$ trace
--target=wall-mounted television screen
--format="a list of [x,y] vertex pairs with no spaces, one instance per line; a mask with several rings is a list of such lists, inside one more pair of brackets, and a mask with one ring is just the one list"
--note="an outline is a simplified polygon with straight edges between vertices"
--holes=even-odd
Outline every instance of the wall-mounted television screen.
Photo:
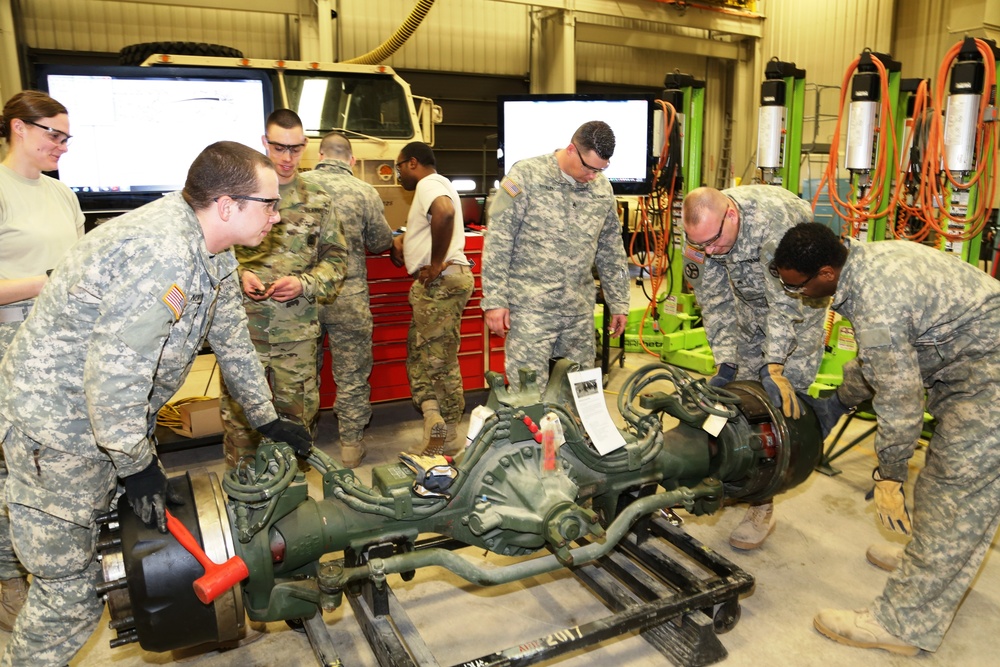
[[209,68],[42,65],[38,68],[38,86],[68,109],[73,140],[59,162],[57,177],[79,195],[84,210],[125,210],[155,199],[165,192],[182,189],[190,164],[206,145],[222,140],[236,141],[261,151],[264,122],[273,105],[272,87],[267,71]]
[[652,95],[602,95],[581,94],[577,95],[523,95],[498,97],[498,157],[500,174],[506,174],[510,167],[519,160],[554,151],[567,146],[575,129],[587,121],[602,120],[610,125],[616,136],[616,148],[605,173],[616,194],[647,194],[651,192],[652,181],[654,101]]

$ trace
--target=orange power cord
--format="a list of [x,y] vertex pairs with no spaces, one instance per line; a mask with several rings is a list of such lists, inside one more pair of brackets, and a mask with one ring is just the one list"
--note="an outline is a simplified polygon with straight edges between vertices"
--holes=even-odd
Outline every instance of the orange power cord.
[[[977,121],[975,154],[979,156],[978,163],[971,177],[966,182],[958,181],[949,169],[945,147],[945,130],[943,121],[947,100],[945,92],[950,70],[961,49],[962,42],[955,44],[947,53],[939,69],[928,133],[927,147],[921,163],[921,172],[924,176],[921,180],[916,215],[931,229],[949,241],[967,241],[981,234],[988,221],[988,212],[993,208],[996,192],[996,180],[994,174],[994,160],[1000,145],[995,118],[990,118],[991,94],[996,85],[996,64],[992,48],[983,40],[975,39],[976,46],[984,61],[985,69],[984,91],[981,96]],[[967,191],[978,183],[980,187],[975,209],[965,216],[955,215],[949,211],[948,184],[955,191]],[[959,233],[948,229],[948,221],[967,227]]]
[[[994,171],[995,158],[1000,148],[1000,134],[992,117],[990,93],[996,87],[996,64],[992,49],[984,40],[976,39],[977,49],[983,57],[985,66],[984,92],[981,96],[977,124],[975,153],[980,157],[973,175],[966,181],[958,181],[948,168],[945,147],[944,113],[947,104],[946,87],[951,67],[960,52],[963,41],[950,48],[940,66],[933,98],[925,80],[918,85],[911,122],[903,145],[907,146],[923,138],[916,133],[926,123],[926,146],[922,153],[917,187],[912,203],[907,200],[908,187],[913,185],[913,175],[909,173],[909,159],[899,159],[893,193],[884,209],[871,211],[881,198],[890,154],[897,154],[888,91],[888,77],[882,63],[873,54],[872,59],[880,75],[881,105],[876,163],[868,192],[853,202],[851,195],[843,199],[837,191],[838,153],[844,105],[850,80],[860,61],[860,57],[852,62],[847,71],[841,88],[840,111],[831,144],[829,160],[812,203],[814,210],[824,186],[828,188],[834,212],[850,226],[850,236],[858,236],[861,223],[882,217],[894,210],[894,221],[886,227],[893,236],[919,242],[927,239],[933,231],[949,241],[967,241],[981,234],[988,221],[988,212],[993,208],[997,187]],[[965,216],[951,214],[948,199],[949,192],[966,191],[977,184],[981,185],[975,208]],[[964,226],[960,233],[949,229],[949,221]],[[923,224],[915,229],[906,230],[915,220]]]
[[[669,187],[666,192],[661,188],[657,189],[655,195],[639,198],[639,228],[645,242],[646,254],[644,262],[638,262],[632,259],[632,263],[645,269],[650,277],[651,294],[649,303],[643,313],[639,326],[638,341],[643,350],[656,357],[660,354],[649,349],[643,340],[643,332],[646,320],[652,314],[655,319],[657,315],[658,295],[663,283],[664,276],[669,275],[670,269],[668,251],[672,226],[672,207],[675,195],[674,188],[677,165],[673,165],[674,172],[668,178]],[[660,100],[656,100],[664,112],[664,145],[654,172],[654,183],[660,183],[661,173],[665,166],[669,148],[669,140],[676,121],[677,112],[670,103]],[[657,198],[654,209],[658,212],[658,219],[652,221],[650,211],[653,197]],[[630,257],[635,258],[634,247],[637,234],[633,234],[629,252]]]
[[877,133],[876,163],[872,172],[871,182],[866,193],[856,198],[853,189],[846,198],[841,196],[836,187],[839,162],[839,146],[844,106],[852,76],[860,63],[860,56],[852,61],[845,73],[841,89],[838,118],[831,142],[829,159],[812,202],[814,211],[824,186],[829,190],[831,204],[835,213],[850,226],[851,236],[858,236],[862,223],[885,216],[894,204],[890,201],[884,210],[871,210],[877,207],[887,181],[888,155],[896,153],[893,114],[889,93],[887,72],[882,62],[872,53],[871,58],[880,76],[880,109]]

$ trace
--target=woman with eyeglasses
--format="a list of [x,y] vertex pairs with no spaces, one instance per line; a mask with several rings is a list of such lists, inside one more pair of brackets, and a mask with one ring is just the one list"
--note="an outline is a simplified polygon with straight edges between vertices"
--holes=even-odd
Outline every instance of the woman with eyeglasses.
[[[0,138],[6,139],[7,153],[0,166],[0,359],[4,355],[20,325],[28,315],[36,297],[47,281],[46,272],[54,268],[64,254],[83,234],[84,217],[77,198],[67,186],[41,172],[56,170],[70,139],[68,114],[64,106],[44,93],[36,91],[25,91],[15,95],[4,105],[0,123]],[[28,587],[24,572],[17,560],[10,543],[7,508],[3,500],[3,490],[7,476],[7,469],[0,455],[0,629],[10,631],[27,595]]]
[[46,281],[46,271],[53,269],[65,252],[83,233],[84,217],[76,196],[67,186],[42,173],[57,169],[59,159],[67,150],[70,137],[68,113],[64,106],[44,93],[24,90],[7,101],[0,117],[0,137],[7,139],[7,153],[0,166],[0,356]]

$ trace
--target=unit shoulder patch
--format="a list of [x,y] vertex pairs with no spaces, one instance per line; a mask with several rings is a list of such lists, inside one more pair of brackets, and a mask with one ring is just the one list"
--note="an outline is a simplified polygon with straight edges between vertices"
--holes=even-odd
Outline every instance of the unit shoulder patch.
[[172,284],[171,286],[163,296],[161,300],[164,302],[173,314],[175,321],[180,319],[187,301],[185,294],[176,284]]

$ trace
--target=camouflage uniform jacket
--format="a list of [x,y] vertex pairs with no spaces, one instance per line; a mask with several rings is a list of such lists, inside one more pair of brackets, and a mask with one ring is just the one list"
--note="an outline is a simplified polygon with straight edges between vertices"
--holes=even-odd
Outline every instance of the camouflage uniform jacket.
[[297,178],[291,183],[281,186],[280,218],[258,247],[235,246],[234,250],[240,265],[240,274],[249,269],[267,285],[284,276],[298,276],[304,290],[300,297],[282,303],[273,300],[253,301],[244,295],[244,304],[249,322],[251,338],[271,344],[294,342],[320,337],[318,303],[331,303],[341,289],[347,269],[347,247],[342,225],[334,213],[332,200],[320,185]]
[[630,298],[625,255],[616,203],[610,183],[602,174],[589,183],[569,183],[560,170],[554,153],[520,161],[513,166],[491,202],[483,255],[481,307],[484,311],[497,308],[512,308],[565,315],[592,314],[595,303],[595,291],[592,270],[595,261],[608,307],[613,314],[627,314]]
[[313,171],[302,174],[302,180],[320,185],[332,197],[336,217],[342,223],[348,250],[347,272],[340,295],[367,293],[367,277],[366,252],[381,253],[392,245],[392,231],[384,215],[384,205],[375,187],[354,176],[350,164],[340,160],[322,160]]
[[146,468],[153,453],[149,438],[154,431],[157,412],[182,384],[207,335],[227,383],[255,426],[277,418],[266,381],[248,333],[236,277],[236,261],[231,251],[210,255],[199,222],[179,193],[173,193],[100,226],[74,246],[43,289],[0,366],[0,435],[12,424],[34,440],[52,448],[88,459],[111,460],[121,478]]
[[[777,278],[771,276],[768,267],[773,258],[776,247],[787,230],[799,223],[813,221],[810,204],[783,188],[767,185],[758,185],[727,189],[722,192],[731,199],[739,214],[739,231],[735,242],[728,254],[708,256],[687,246],[685,252],[688,263],[686,270],[702,312],[707,336],[717,364],[728,363],[738,366],[747,361],[738,358],[738,337],[741,329],[760,329],[764,336],[764,363],[785,363],[796,344],[794,325],[807,317],[802,300],[785,292]],[[754,314],[755,322],[738,322],[734,302],[738,299],[748,305]]]
[[961,383],[969,374],[960,367],[967,363],[992,363],[981,358],[1000,353],[1000,284],[977,268],[939,251],[908,241],[885,241],[874,243],[848,243],[849,255],[841,274],[831,307],[852,322],[857,337],[862,374],[875,393],[872,403],[879,419],[875,447],[883,477],[906,480],[907,464],[922,430],[925,388],[929,389],[928,404],[932,414],[935,399],[948,392],[948,386]]

